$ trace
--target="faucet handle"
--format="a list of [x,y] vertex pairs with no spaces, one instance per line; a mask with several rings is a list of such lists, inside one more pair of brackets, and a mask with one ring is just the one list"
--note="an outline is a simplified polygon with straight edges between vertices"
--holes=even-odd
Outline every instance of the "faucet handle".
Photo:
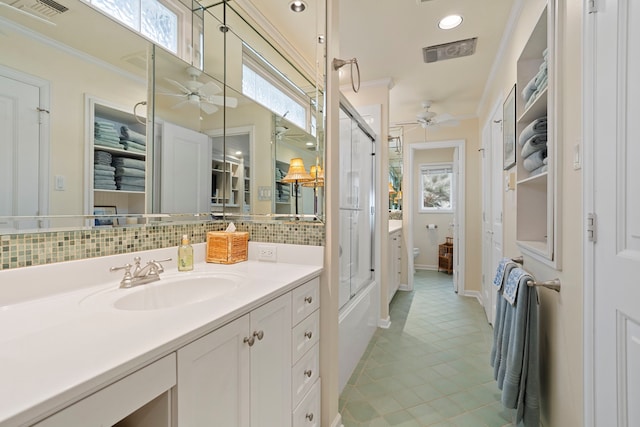
[[160,273],[164,272],[164,268],[161,263],[163,262],[167,262],[172,260],[172,258],[166,258],[168,259],[158,260],[151,260],[147,263],[150,264],[155,265],[157,269],[156,272],[156,273]]
[[132,265],[127,263],[123,266],[117,267],[112,267],[108,270],[112,272],[125,269],[125,273],[123,278],[120,283],[121,287],[130,287],[132,283],[132,278],[131,269]]

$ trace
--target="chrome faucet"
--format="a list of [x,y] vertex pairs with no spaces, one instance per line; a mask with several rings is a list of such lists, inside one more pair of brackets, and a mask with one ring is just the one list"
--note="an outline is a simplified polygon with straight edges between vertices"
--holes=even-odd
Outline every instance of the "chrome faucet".
[[[165,272],[161,262],[166,262],[172,259],[170,258],[158,261],[154,260],[149,261],[143,268],[140,264],[141,258],[136,256],[134,259],[134,265],[128,264],[128,263],[120,267],[111,267],[109,271],[125,270],[124,276],[120,283],[120,288],[129,288],[148,283],[159,280],[160,278],[160,273]],[[131,271],[131,267],[135,267],[133,273]]]

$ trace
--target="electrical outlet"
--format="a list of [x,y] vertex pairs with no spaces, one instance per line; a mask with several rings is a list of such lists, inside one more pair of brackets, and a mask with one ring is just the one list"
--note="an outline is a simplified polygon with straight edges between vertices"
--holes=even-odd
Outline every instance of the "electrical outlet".
[[260,245],[258,248],[258,261],[265,261],[276,262],[277,256],[277,251],[276,246],[270,245]]

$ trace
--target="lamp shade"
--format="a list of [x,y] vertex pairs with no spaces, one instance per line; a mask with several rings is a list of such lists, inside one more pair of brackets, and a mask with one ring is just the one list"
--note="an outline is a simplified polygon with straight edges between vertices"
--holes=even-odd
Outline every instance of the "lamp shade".
[[281,179],[282,182],[299,182],[310,181],[314,179],[310,174],[306,172],[304,164],[302,158],[291,158],[289,169],[286,176]]
[[396,200],[401,200],[402,198],[402,192],[400,189],[397,193],[396,198]]
[[390,182],[389,183],[388,185],[389,189],[389,193],[396,193],[395,189],[394,188]]
[[311,177],[311,181],[306,182],[302,184],[305,187],[324,187],[324,171],[320,165],[311,165],[309,173]]

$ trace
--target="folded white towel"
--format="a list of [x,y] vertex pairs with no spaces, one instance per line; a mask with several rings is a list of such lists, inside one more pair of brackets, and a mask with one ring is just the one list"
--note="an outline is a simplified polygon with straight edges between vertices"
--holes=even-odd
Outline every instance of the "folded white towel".
[[521,157],[526,158],[535,152],[543,149],[547,147],[547,134],[545,133],[543,134],[535,135],[528,139],[524,145],[521,152]]
[[547,118],[548,117],[544,116],[532,121],[529,125],[525,127],[521,133],[518,141],[521,146],[525,144],[528,139],[535,135],[547,132]]
[[526,170],[530,172],[538,168],[543,165],[543,161],[547,156],[547,150],[546,148],[535,152],[526,158],[525,158],[523,162],[523,166]]

